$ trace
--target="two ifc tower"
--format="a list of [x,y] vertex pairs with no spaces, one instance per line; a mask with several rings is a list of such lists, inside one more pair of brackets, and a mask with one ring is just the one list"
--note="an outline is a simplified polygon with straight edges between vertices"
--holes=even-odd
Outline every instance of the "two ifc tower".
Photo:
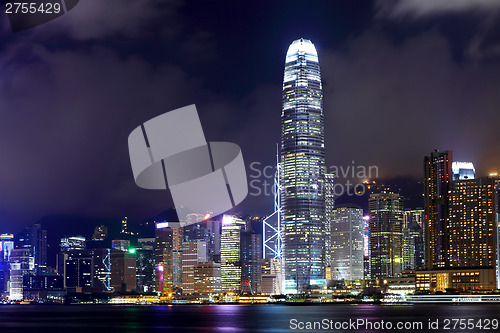
[[[282,259],[283,292],[289,294],[306,292],[325,279],[325,268],[329,263],[328,253],[329,225],[326,214],[325,181],[326,168],[325,163],[323,97],[321,78],[317,52],[312,41],[305,39],[299,39],[292,42],[286,55],[282,96],[281,130],[282,128],[280,158],[276,186],[279,193],[276,198],[274,219],[278,220],[273,227],[267,218],[264,222],[264,254],[272,253],[276,259]],[[276,232],[270,237],[266,231],[266,225]]]

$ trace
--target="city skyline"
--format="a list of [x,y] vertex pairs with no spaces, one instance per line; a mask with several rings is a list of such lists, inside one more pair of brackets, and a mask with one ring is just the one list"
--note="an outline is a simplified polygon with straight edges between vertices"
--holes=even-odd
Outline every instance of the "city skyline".
[[5,0],[0,15],[0,326],[9,331],[102,331],[129,330],[281,332],[297,330],[434,332],[445,330],[483,331],[500,329],[500,130],[500,0],[189,0],[37,0],[28,3]]
[[[412,2],[393,4],[377,1],[352,2],[348,1],[314,2],[304,7],[298,2],[290,2],[283,16],[281,3],[254,2],[242,13],[230,2],[181,4],[144,4],[133,9],[124,7],[107,25],[99,24],[117,2],[103,3],[91,0],[80,4],[61,18],[24,32],[12,34],[5,22],[2,26],[2,79],[1,112],[0,151],[4,157],[0,170],[1,193],[0,224],[9,231],[16,232],[48,215],[69,216],[66,222],[77,221],[70,216],[117,219],[128,216],[132,225],[172,207],[168,192],[163,195],[135,188],[127,160],[126,136],[137,124],[176,107],[197,103],[208,137],[234,142],[241,146],[246,161],[274,165],[275,143],[280,140],[278,134],[283,55],[291,41],[301,37],[313,40],[322,56],[322,77],[324,81],[326,138],[326,165],[377,165],[382,178],[405,175],[422,180],[421,157],[436,148],[454,150],[457,160],[473,162],[480,176],[499,170],[500,160],[495,144],[499,138],[494,126],[499,104],[496,91],[500,69],[495,49],[499,27],[490,17],[500,9],[499,4],[467,4],[451,9]],[[262,196],[246,198],[240,209],[251,214],[265,214],[272,210],[272,198]],[[262,24],[250,31],[239,23],[248,22],[251,12],[262,17]],[[225,20],[214,20],[206,13],[221,13]],[[467,10],[475,10],[477,17],[470,17]],[[475,121],[473,114],[490,122]],[[465,26],[468,33],[461,33],[460,26]],[[81,25],[94,27],[83,31]]]

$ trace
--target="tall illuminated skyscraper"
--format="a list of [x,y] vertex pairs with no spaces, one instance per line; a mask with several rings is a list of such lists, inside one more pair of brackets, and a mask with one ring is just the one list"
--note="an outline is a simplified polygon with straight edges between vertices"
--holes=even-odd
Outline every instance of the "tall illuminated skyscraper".
[[245,221],[242,220],[230,215],[224,215],[222,221],[221,244],[221,276],[222,292],[239,292],[241,287],[241,232],[245,230],[246,225]]
[[318,57],[314,44],[308,39],[298,39],[291,44],[286,55],[282,97],[282,110],[281,121],[282,125],[281,158],[282,171],[281,176],[282,189],[281,208],[283,229],[283,250],[285,293],[298,293],[307,292],[310,288],[311,280],[324,279],[324,272],[326,264],[325,231],[325,201],[323,188],[325,171],[324,128],[322,101],[323,95]]
[[498,180],[493,177],[482,177],[475,179],[462,179],[449,182],[449,217],[447,223],[448,234],[447,259],[447,266],[452,267],[484,267],[493,268],[496,264],[496,234],[494,231],[497,222],[496,209],[496,189],[498,185]]
[[446,226],[449,214],[448,203],[448,195],[449,183],[452,179],[453,175],[452,170],[452,151],[446,151],[440,152],[437,150],[424,158],[424,188],[425,220],[425,229],[426,253],[425,257],[427,269],[436,269],[445,268],[448,255],[447,251],[448,245],[448,229]]
[[155,286],[156,292],[163,296],[171,294],[180,286],[182,278],[182,229],[178,222],[162,222],[160,223],[156,223],[155,242]]
[[379,278],[394,277],[402,273],[403,253],[403,234],[402,230],[403,218],[403,197],[398,194],[383,191],[379,193],[370,194],[369,201],[370,218],[369,224],[370,269],[372,278]]
[[42,229],[40,224],[34,224],[33,226],[27,227],[19,234],[15,243],[17,249],[29,249],[30,256],[34,258],[35,267],[35,271],[38,275],[45,271],[47,264],[47,231]]

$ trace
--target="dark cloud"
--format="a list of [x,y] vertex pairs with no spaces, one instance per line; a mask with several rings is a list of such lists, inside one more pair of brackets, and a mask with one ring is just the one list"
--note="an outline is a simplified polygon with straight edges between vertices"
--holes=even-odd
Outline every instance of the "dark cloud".
[[52,29],[47,33],[63,33],[77,39],[83,40],[107,38],[111,37],[134,38],[139,38],[151,28],[151,24],[155,23],[159,20],[162,21],[162,29],[166,32],[171,31],[172,34],[176,35],[181,24],[178,19],[178,10],[181,5],[182,1],[162,0],[151,1],[129,0],[126,3],[120,0],[85,0],[79,2],[78,6],[69,12],[52,25],[41,29],[41,33],[46,33],[48,29]]
[[407,40],[401,45],[396,45],[376,29],[348,42],[340,50],[331,50],[320,56],[322,60],[323,76],[325,83],[325,110],[327,122],[327,147],[330,151],[329,158],[332,163],[347,165],[352,160],[365,165],[379,165],[380,176],[406,175],[422,177],[422,157],[436,148],[454,150],[457,159],[473,161],[481,172],[500,167],[499,148],[497,144],[500,136],[496,128],[500,98],[496,90],[500,84],[500,63],[477,65],[453,62],[449,42],[437,31],[430,31]]
[[[286,46],[304,30],[318,48],[324,86],[327,161],[329,165],[349,165],[353,159],[358,164],[379,166],[380,177],[403,175],[422,177],[422,158],[435,148],[454,150],[457,159],[473,161],[481,174],[500,165],[498,124],[500,66],[495,53],[498,20],[473,26],[470,37],[453,34],[453,22],[445,32],[439,24],[421,26],[399,20],[396,26],[385,27],[379,11],[368,2],[363,2],[362,15],[357,18],[351,1],[337,2],[333,11],[326,2],[300,10],[304,6],[291,3],[286,17],[279,16],[284,2],[263,3],[253,8],[250,1],[237,12],[225,2],[194,2],[187,5],[180,2],[156,1],[85,0],[67,14],[47,24],[16,34],[6,32],[7,25],[1,24],[4,34],[0,57],[0,220],[3,231],[15,224],[27,225],[48,214],[78,214],[92,216],[129,216],[131,221],[155,215],[172,206],[168,191],[142,190],[135,185],[128,160],[127,137],[136,126],[161,113],[191,104],[197,105],[207,140],[235,142],[241,146],[246,164],[259,161],[263,166],[275,164],[275,143],[280,139],[281,85]],[[265,214],[273,211],[272,197],[250,197],[237,209],[243,212]],[[403,2],[388,4],[385,10],[402,8]],[[261,20],[251,15],[244,18],[246,11],[263,14]],[[416,25],[418,30],[400,33],[409,25]],[[349,11],[349,21],[341,21],[343,11]],[[455,48],[467,56],[457,61]],[[320,8],[322,15],[315,15]]]
[[393,18],[418,19],[426,16],[444,14],[469,12],[473,11],[487,13],[500,10],[500,2],[496,0],[418,0],[379,0],[375,3],[379,11],[378,15]]

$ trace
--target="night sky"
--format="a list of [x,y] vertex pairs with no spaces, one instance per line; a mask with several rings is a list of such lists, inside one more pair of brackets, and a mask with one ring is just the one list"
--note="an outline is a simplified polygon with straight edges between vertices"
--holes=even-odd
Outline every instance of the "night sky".
[[[280,138],[281,89],[285,55],[289,44],[300,37],[311,39],[318,51],[323,81],[327,165],[378,166],[380,179],[406,175],[419,181],[423,176],[423,156],[436,149],[454,150],[454,160],[473,161],[479,176],[500,170],[500,0],[304,1],[204,1],[82,0],[74,9],[56,20],[22,32],[12,33],[5,14],[0,13],[0,232],[16,232],[48,215],[80,216],[88,219],[105,218],[118,222],[126,215],[135,224],[172,207],[169,191],[140,190],[134,183],[128,154],[127,139],[130,132],[141,123],[165,112],[196,103],[207,141],[228,141],[240,144],[246,164],[274,165],[276,145]],[[249,196],[236,211],[261,215],[272,213],[273,197]]]

